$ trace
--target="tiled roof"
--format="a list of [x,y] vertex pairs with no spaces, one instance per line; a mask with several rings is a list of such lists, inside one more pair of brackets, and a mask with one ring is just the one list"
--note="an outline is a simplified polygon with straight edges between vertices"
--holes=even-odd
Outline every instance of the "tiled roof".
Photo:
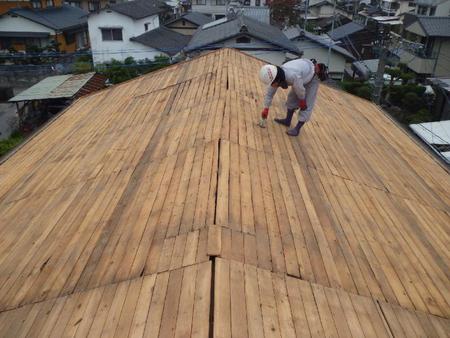
[[282,32],[282,31],[275,27],[256,20],[243,15],[239,15],[229,20],[223,19],[218,20],[216,25],[212,22],[205,26],[198,29],[187,46],[186,50],[191,51],[204,48],[214,48],[214,44],[219,43],[226,40],[243,34],[254,37],[260,40],[271,43],[276,48],[295,53],[299,53],[298,49]]
[[63,30],[87,24],[86,12],[79,8],[66,5],[59,7],[50,7],[43,9],[21,8],[10,9],[8,13],[14,14],[25,18],[50,28],[57,30]]
[[174,55],[181,51],[188,43],[191,37],[186,35],[181,34],[164,27],[159,27],[159,28],[146,32],[138,36],[130,39],[132,40],[156,49],[169,55]]

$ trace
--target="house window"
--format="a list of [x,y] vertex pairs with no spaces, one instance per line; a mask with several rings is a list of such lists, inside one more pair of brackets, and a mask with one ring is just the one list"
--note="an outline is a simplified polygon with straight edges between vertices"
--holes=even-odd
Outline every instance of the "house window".
[[250,0],[244,0],[244,6],[250,6]]
[[123,40],[122,33],[122,28],[101,28],[102,36],[102,40],[105,41],[121,41]]
[[417,14],[422,15],[426,15],[428,8],[429,7],[423,6],[418,6]]
[[148,31],[148,25],[150,24],[146,23],[144,25],[145,31]]
[[434,16],[436,12],[436,6],[430,8],[429,16]]
[[243,43],[250,43],[251,41],[251,39],[250,38],[246,36],[241,36],[243,37],[240,37],[236,39],[236,43],[240,44]]
[[53,0],[47,0],[46,5],[47,3],[47,7],[53,7],[54,5],[54,4]]
[[96,11],[100,9],[99,2],[95,1],[89,1],[88,4],[88,9],[91,13],[92,12]]
[[409,3],[408,1],[408,6],[411,7],[415,7],[416,5],[414,1],[410,1]]
[[183,20],[181,21],[182,25],[183,26],[187,25],[186,24],[185,20]]
[[41,4],[40,1],[32,1],[32,7],[35,8],[41,8]]
[[66,44],[71,44],[75,42],[76,40],[75,41],[76,35],[73,33],[66,33],[68,34],[64,34],[65,38]]
[[259,0],[255,0],[255,6],[261,6],[261,1]]

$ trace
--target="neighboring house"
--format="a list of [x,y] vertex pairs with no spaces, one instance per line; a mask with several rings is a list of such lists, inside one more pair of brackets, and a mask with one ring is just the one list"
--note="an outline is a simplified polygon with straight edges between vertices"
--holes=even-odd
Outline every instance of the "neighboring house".
[[391,16],[398,16],[405,13],[412,12],[415,10],[417,1],[401,0],[382,0],[380,6],[381,12],[382,10],[382,15]]
[[5,13],[9,10],[15,8],[37,8],[58,7],[63,4],[63,0],[18,0],[14,1],[4,0],[0,0],[0,15]]
[[20,0],[16,1],[2,0],[0,2],[0,15],[7,12],[9,9],[16,8],[29,8],[42,9],[50,7],[60,7],[64,4],[69,5],[73,7],[77,7],[87,11],[95,11],[105,7],[109,2],[113,3],[114,0],[53,0]]
[[334,7],[332,2],[327,0],[317,2],[308,6],[308,19],[315,19],[333,16],[333,7]]
[[167,5],[155,0],[137,0],[108,6],[104,9],[94,13],[90,13],[88,17],[89,35],[93,57],[94,64],[108,62],[113,59],[122,61],[131,56],[137,60],[142,59],[153,59],[162,53],[154,48],[148,47],[131,40],[131,39],[160,26],[160,16],[165,16],[170,9]]
[[[356,60],[355,57],[345,49],[334,44],[334,42],[325,36],[319,36],[303,30],[297,27],[292,27],[284,31],[284,33],[303,53],[302,57],[309,59],[313,58],[322,63],[328,64],[330,76],[334,79],[342,79],[345,73],[346,65]],[[329,46],[331,46],[330,54],[329,51]]]
[[383,15],[392,16],[399,16],[406,13],[413,13],[418,15],[435,16],[448,16],[450,13],[450,0],[417,0],[413,1],[407,0],[382,0],[380,5],[380,9]]
[[171,30],[185,35],[193,35],[199,26],[201,26],[212,21],[211,17],[205,15],[205,14],[193,12],[188,12],[167,22],[166,22],[165,26]]
[[328,33],[329,37],[335,42],[349,51],[358,58],[362,58],[365,59],[369,58],[373,58],[372,43],[376,37],[376,27],[366,26],[353,21],[341,26],[336,28],[332,31]]
[[220,19],[207,24],[198,29],[192,38],[185,50],[189,56],[196,55],[208,50],[213,50],[228,47],[239,49],[250,55],[255,55],[259,58],[271,63],[279,65],[286,61],[286,56],[288,52],[296,57],[300,57],[301,53],[297,46],[286,37],[281,30],[275,27],[242,15],[238,15],[234,17]]
[[[210,15],[216,20],[225,17],[230,6],[231,7],[240,7],[238,8],[247,7],[262,7],[266,6],[267,0],[249,0],[241,1],[219,0],[191,0],[191,7],[193,11],[202,13]],[[253,8],[252,11],[256,11]]]
[[92,12],[97,11],[101,9],[106,7],[109,3],[114,3],[117,1],[113,0],[64,0],[64,3],[71,6],[76,7],[78,7],[86,11]]
[[132,41],[148,47],[157,51],[162,54],[172,57],[178,54],[188,43],[191,37],[174,31],[165,27],[160,27],[153,30],[144,33],[136,37],[129,39]]
[[405,41],[402,48],[395,49],[395,52],[400,62],[405,63],[413,71],[422,77],[428,76],[445,77],[450,76],[450,17],[440,17],[416,16],[415,20],[405,27],[404,34]]
[[310,0],[307,7],[306,2],[302,2],[298,7],[301,18],[304,18],[305,14],[306,8],[308,9],[308,16],[307,14],[308,21],[313,19],[314,24],[320,19],[332,17],[334,13],[341,16],[349,19],[353,16],[341,6],[336,6],[334,9],[334,3],[330,0]]
[[60,51],[69,52],[73,52],[77,50],[88,46],[86,12],[80,9],[65,5],[58,7],[50,7],[43,9],[37,9],[23,8],[11,9],[0,17],[0,49],[14,49],[18,51],[25,51],[29,46],[45,47],[57,41]]
[[318,32],[327,32],[331,30],[333,26],[333,21],[334,23],[334,28],[336,28],[340,26],[348,23],[352,21],[352,20],[341,14],[337,14],[334,16],[319,18],[314,21],[314,30]]
[[450,16],[450,0],[415,0],[416,8],[414,13],[418,15],[433,16]]

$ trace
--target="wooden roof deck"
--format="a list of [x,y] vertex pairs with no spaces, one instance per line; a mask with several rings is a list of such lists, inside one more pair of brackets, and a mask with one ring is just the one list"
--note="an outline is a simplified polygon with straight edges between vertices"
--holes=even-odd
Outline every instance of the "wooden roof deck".
[[[0,166],[0,336],[134,336],[255,336],[332,335],[344,337],[379,336],[447,336],[450,331],[450,250],[450,174],[371,103],[322,85],[313,118],[303,129],[300,138],[287,138],[282,127],[271,123],[264,131],[256,126],[264,90],[256,75],[262,62],[237,51],[223,49],[79,99],[70,108]],[[270,115],[284,114],[283,101],[287,92],[279,91]]]

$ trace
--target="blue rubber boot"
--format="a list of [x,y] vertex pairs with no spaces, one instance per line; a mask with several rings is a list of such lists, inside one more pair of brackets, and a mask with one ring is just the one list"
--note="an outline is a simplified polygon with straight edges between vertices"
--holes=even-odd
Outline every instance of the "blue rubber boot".
[[288,109],[287,112],[286,118],[282,119],[278,118],[275,118],[274,121],[285,126],[290,127],[290,126],[295,109]]
[[300,132],[301,127],[306,123],[304,122],[298,121],[297,125],[293,128],[287,131],[286,133],[290,136],[298,136]]

